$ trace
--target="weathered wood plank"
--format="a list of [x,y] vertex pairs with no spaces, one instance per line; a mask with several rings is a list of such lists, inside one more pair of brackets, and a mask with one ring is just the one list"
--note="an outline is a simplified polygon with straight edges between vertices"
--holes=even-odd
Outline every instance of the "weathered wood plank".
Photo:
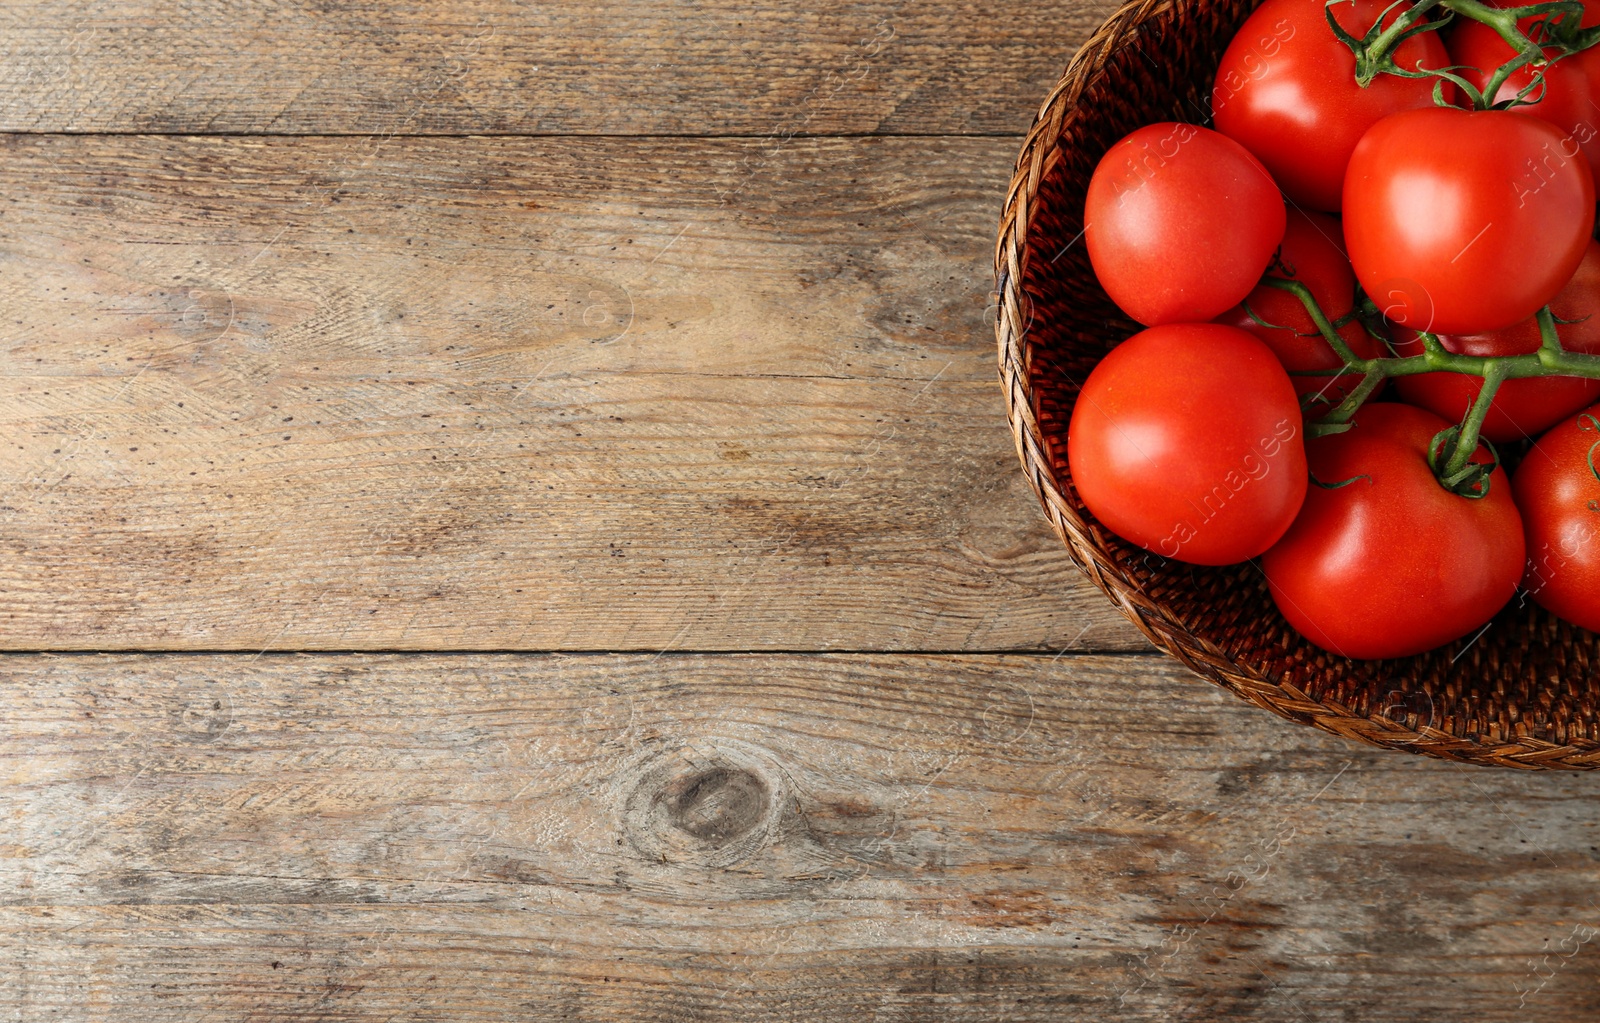
[[1048,532],[1017,467],[994,379],[986,245],[1012,144],[995,140],[796,140],[777,150],[755,141],[187,139],[11,136],[0,143],[0,418],[1,644],[10,649],[980,649],[1143,648],[1143,642],[1082,579]]
[[813,2],[809,4],[627,0],[606,4],[501,0],[312,3],[211,0],[203,4],[129,0],[9,0],[0,10],[0,131],[340,134],[490,133],[722,135],[1020,133],[1074,50],[1116,6],[1109,0],[1067,3],[1032,0],[1003,11],[971,3]]
[[669,655],[4,657],[0,669],[8,726],[1,739],[0,1007],[19,1018],[524,1019],[1262,1020],[1593,1019],[1600,1010],[1600,823],[1593,812],[1600,776],[1493,772],[1365,749],[1269,717],[1151,657]]

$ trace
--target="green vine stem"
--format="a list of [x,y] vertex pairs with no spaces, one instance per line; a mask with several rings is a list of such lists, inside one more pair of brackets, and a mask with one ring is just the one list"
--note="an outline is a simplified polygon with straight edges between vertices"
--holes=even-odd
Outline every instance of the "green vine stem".
[[[1355,56],[1355,82],[1365,88],[1382,73],[1411,78],[1435,78],[1434,101],[1446,106],[1445,82],[1454,83],[1478,110],[1505,109],[1542,100],[1545,70],[1554,62],[1600,43],[1600,25],[1583,29],[1584,5],[1580,0],[1554,0],[1501,9],[1476,0],[1394,0],[1359,39],[1338,22],[1333,8],[1345,0],[1326,0],[1325,17],[1332,32]],[[1487,496],[1490,476],[1500,460],[1491,445],[1492,464],[1473,463],[1485,417],[1505,380],[1556,375],[1600,379],[1600,356],[1568,352],[1561,346],[1554,317],[1547,305],[1537,314],[1542,346],[1533,353],[1504,357],[1474,357],[1449,352],[1434,333],[1417,331],[1424,350],[1421,355],[1360,358],[1348,347],[1304,283],[1268,276],[1261,283],[1297,295],[1321,336],[1343,364],[1335,369],[1292,371],[1297,376],[1338,376],[1360,374],[1362,379],[1330,412],[1305,427],[1308,439],[1347,431],[1355,414],[1390,378],[1432,372],[1449,372],[1479,376],[1484,383],[1460,424],[1441,431],[1430,446],[1427,459],[1441,485],[1466,498]],[[1493,28],[1515,55],[1490,73],[1481,90],[1455,72],[1464,68],[1402,68],[1393,59],[1398,48],[1412,37],[1442,29],[1458,16]],[[1512,75],[1531,66],[1531,80],[1505,101],[1495,99]],[[1359,309],[1372,334],[1371,321],[1382,319],[1371,302],[1363,297]],[[1536,18],[1524,31],[1521,21]]]
[[[1587,450],[1587,465],[1591,474],[1596,480],[1600,482],[1600,469],[1596,463],[1596,452],[1600,447],[1600,439]],[[1600,432],[1600,420],[1590,413],[1584,413],[1579,418],[1578,430],[1593,429]],[[1591,509],[1595,503],[1591,502]]]
[[[1425,350],[1421,355],[1362,358],[1356,356],[1337,332],[1304,282],[1267,277],[1260,283],[1294,294],[1305,308],[1319,334],[1344,364],[1339,368],[1290,371],[1293,376],[1334,376],[1360,374],[1363,379],[1332,411],[1306,426],[1307,439],[1344,432],[1358,409],[1391,378],[1433,372],[1450,372],[1479,376],[1485,381],[1461,425],[1452,429],[1438,474],[1442,484],[1468,497],[1483,496],[1487,472],[1468,464],[1477,447],[1481,426],[1499,387],[1505,380],[1556,375],[1600,379],[1600,356],[1569,352],[1560,345],[1556,320],[1547,306],[1536,315],[1542,338],[1539,350],[1518,356],[1488,357],[1461,355],[1448,351],[1434,333],[1417,332]],[[1369,314],[1377,314],[1369,300],[1362,299]]]
[[1492,444],[1485,440],[1492,459],[1486,463],[1471,462],[1470,457],[1476,450],[1478,442],[1475,437],[1469,446],[1463,440],[1464,431],[1462,426],[1452,426],[1438,432],[1430,441],[1427,454],[1427,463],[1442,486],[1457,495],[1469,499],[1481,499],[1488,496],[1493,473],[1500,465],[1499,455]]
[[[1579,0],[1559,0],[1505,8],[1492,7],[1478,0],[1418,0],[1385,27],[1381,16],[1362,38],[1351,35],[1336,20],[1333,7],[1344,0],[1328,0],[1325,13],[1331,30],[1356,56],[1356,84],[1366,88],[1379,74],[1388,73],[1404,77],[1441,79],[1435,98],[1443,103],[1442,82],[1451,81],[1467,95],[1476,109],[1494,109],[1538,101],[1542,86],[1542,70],[1513,98],[1499,103],[1495,99],[1504,83],[1520,69],[1533,65],[1547,64],[1600,43],[1600,26],[1585,29],[1580,26],[1585,11]],[[1441,29],[1457,16],[1489,25],[1517,55],[1496,69],[1480,91],[1450,69],[1404,69],[1394,62],[1394,53],[1403,42],[1419,34]],[[1523,31],[1518,22],[1531,17],[1542,19],[1531,27],[1538,40]],[[1383,12],[1385,16],[1405,0],[1398,0]],[[1444,17],[1429,18],[1436,11],[1444,11]]]
[[1337,368],[1293,371],[1291,375],[1308,376],[1335,376],[1347,374],[1377,375],[1382,379],[1423,373],[1444,371],[1486,377],[1491,363],[1500,365],[1504,379],[1558,375],[1600,379],[1600,356],[1565,351],[1560,345],[1553,317],[1547,307],[1538,314],[1544,343],[1538,351],[1524,355],[1492,358],[1457,354],[1445,349],[1435,334],[1418,332],[1426,350],[1422,355],[1382,357],[1367,359],[1357,357],[1337,334],[1306,285],[1302,282],[1266,277],[1261,283],[1296,295],[1305,307],[1319,333],[1345,364]]
[[1452,449],[1447,458],[1442,474],[1447,484],[1458,477],[1468,465],[1472,454],[1476,451],[1483,421],[1501,384],[1505,379],[1503,359],[1487,359],[1485,368],[1482,387],[1455,435]]

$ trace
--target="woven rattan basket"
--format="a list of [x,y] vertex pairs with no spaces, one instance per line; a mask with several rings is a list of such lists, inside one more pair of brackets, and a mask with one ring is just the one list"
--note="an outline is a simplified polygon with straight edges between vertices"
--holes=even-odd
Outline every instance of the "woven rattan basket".
[[1335,657],[1302,640],[1276,611],[1258,568],[1251,564],[1211,570],[1162,560],[1122,541],[1095,522],[1076,495],[1066,458],[1066,429],[1080,383],[1110,347],[1140,329],[1114,306],[1095,280],[1081,238],[1085,188],[1097,161],[1116,139],[1155,120],[1204,121],[1209,88],[1222,52],[1256,0],[1132,0],[1116,12],[1075,56],[1028,133],[1006,201],[996,252],[1000,371],[1010,420],[1023,466],[1053,526],[1090,579],[1154,642],[1196,673],[1283,717],[1366,743],[1460,761],[1527,768],[1600,768],[1600,637],[1562,622],[1529,602],[1514,600],[1484,632],[1428,654],[1401,660],[1362,662]]

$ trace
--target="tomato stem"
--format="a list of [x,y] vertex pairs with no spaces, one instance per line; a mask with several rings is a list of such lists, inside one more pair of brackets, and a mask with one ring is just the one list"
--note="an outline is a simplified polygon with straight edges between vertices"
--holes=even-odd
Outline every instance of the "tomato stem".
[[[1494,8],[1475,0],[1442,0],[1444,6],[1456,14],[1488,25],[1518,54],[1496,69],[1473,100],[1477,109],[1491,109],[1495,104],[1499,90],[1510,76],[1527,65],[1545,60],[1545,49],[1522,32],[1518,23],[1520,18],[1537,14],[1570,15],[1574,26],[1582,19],[1583,11],[1581,3],[1548,3],[1519,8]],[[1538,75],[1527,89],[1542,88],[1542,75]],[[1517,98],[1521,99],[1529,92],[1525,89]]]
[[1476,451],[1483,421],[1501,384],[1506,379],[1503,359],[1486,359],[1482,385],[1478,395],[1463,420],[1442,473],[1443,478],[1448,481],[1458,477],[1467,466],[1472,454]]
[[[1301,302],[1324,340],[1343,363],[1341,367],[1290,371],[1293,376],[1331,376],[1376,373],[1386,378],[1433,372],[1451,372],[1486,377],[1491,364],[1499,364],[1504,379],[1550,376],[1569,376],[1600,379],[1600,356],[1566,351],[1560,344],[1555,318],[1547,306],[1537,314],[1543,342],[1538,351],[1519,356],[1485,357],[1457,354],[1446,349],[1434,333],[1415,331],[1425,348],[1424,354],[1363,359],[1353,353],[1321,309],[1309,288],[1302,282],[1270,277],[1262,278],[1261,284],[1294,294]],[[1375,317],[1380,314],[1368,299],[1364,301],[1366,312]]]
[[[1561,347],[1556,320],[1548,305],[1536,314],[1542,341],[1538,351],[1518,356],[1486,357],[1453,354],[1432,332],[1416,331],[1425,351],[1420,355],[1361,358],[1355,355],[1327,317],[1305,283],[1267,276],[1260,283],[1296,295],[1320,334],[1343,364],[1337,368],[1289,371],[1292,376],[1336,376],[1362,374],[1362,380],[1327,414],[1305,426],[1308,439],[1348,431],[1353,416],[1390,378],[1436,372],[1451,372],[1482,377],[1484,382],[1461,424],[1441,434],[1446,449],[1440,452],[1444,464],[1434,464],[1442,485],[1463,496],[1480,497],[1487,491],[1487,472],[1469,462],[1478,445],[1483,422],[1501,384],[1508,379],[1563,375],[1600,380],[1600,356],[1570,352]],[[1368,320],[1380,318],[1377,308],[1363,295],[1357,305]]]
[[1440,4],[1442,0],[1420,0],[1404,11],[1386,28],[1382,27],[1383,17],[1398,4],[1391,4],[1362,38],[1358,39],[1345,31],[1335,18],[1333,7],[1344,0],[1327,0],[1325,16],[1335,35],[1351,49],[1356,59],[1355,81],[1364,89],[1382,72],[1411,76],[1394,64],[1393,53],[1404,40],[1429,29],[1420,25],[1437,29],[1442,24],[1424,21],[1427,14]]
[[[1397,0],[1360,39],[1345,30],[1336,20],[1332,8],[1344,0],[1329,0],[1324,14],[1334,35],[1351,50],[1356,60],[1355,82],[1365,89],[1382,73],[1411,78],[1436,78],[1435,101],[1445,106],[1444,82],[1454,83],[1478,110],[1499,109],[1536,102],[1542,98],[1545,70],[1555,61],[1600,43],[1600,26],[1586,29],[1580,26],[1585,12],[1581,0],[1557,0],[1505,8],[1494,7],[1477,0],[1419,0],[1398,14],[1392,23],[1383,28],[1383,19],[1404,1]],[[1493,72],[1480,90],[1449,68],[1403,68],[1395,62],[1394,54],[1404,42],[1422,33],[1441,29],[1458,16],[1490,26],[1516,54]],[[1537,68],[1532,80],[1513,97],[1500,102],[1496,98],[1507,79],[1529,65]],[[1519,22],[1526,18],[1538,18],[1525,33]],[[1442,9],[1444,17],[1428,17]]]
[[[1322,309],[1307,285],[1300,281],[1266,276],[1261,280],[1261,284],[1294,294],[1301,302],[1319,333],[1337,355],[1349,366],[1363,361],[1348,347]],[[1329,373],[1340,373],[1344,370],[1336,370]]]
[[[1592,476],[1600,482],[1600,468],[1596,464],[1596,450],[1600,448],[1600,439],[1587,450],[1587,464]],[[1584,413],[1579,417],[1578,430],[1593,429],[1600,432],[1600,420],[1590,413]]]
[[1543,358],[1559,361],[1561,356],[1566,354],[1560,342],[1554,314],[1547,305],[1535,315],[1540,330],[1541,344],[1538,354]]
[[[1481,499],[1489,496],[1493,473],[1500,467],[1500,458],[1492,443],[1482,440],[1490,455],[1489,462],[1471,462],[1470,457],[1477,449],[1478,441],[1475,437],[1469,447],[1462,443],[1463,426],[1451,426],[1440,431],[1430,440],[1426,461],[1441,486],[1452,493],[1467,499]],[[1459,468],[1454,468],[1457,454],[1464,451],[1466,455],[1461,460]],[[1450,458],[1450,466],[1440,465],[1440,457]]]
[[1355,388],[1330,412],[1320,419],[1307,425],[1307,437],[1313,437],[1342,432],[1350,428],[1350,420],[1363,404],[1383,386],[1389,375],[1380,369],[1375,368],[1367,371],[1360,384]]

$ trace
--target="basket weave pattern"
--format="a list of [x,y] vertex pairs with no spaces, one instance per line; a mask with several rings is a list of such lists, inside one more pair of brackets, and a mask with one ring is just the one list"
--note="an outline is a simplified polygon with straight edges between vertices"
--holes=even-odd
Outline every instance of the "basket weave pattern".
[[1481,633],[1419,657],[1373,662],[1352,661],[1325,652],[1298,637],[1273,606],[1262,574],[1253,564],[1214,569],[1168,561],[1124,542],[1098,524],[1077,498],[1066,459],[1066,429],[1081,381],[1110,347],[1140,329],[1109,300],[1094,278],[1082,240],[1084,190],[1100,156],[1122,135],[1152,121],[1203,121],[1220,54],[1257,0],[1129,0],[1079,50],[1040,110],[1022,148],[1006,201],[996,251],[1000,371],[1009,417],[1023,467],[1054,528],[1089,578],[1156,644],[1201,676],[1285,717],[1366,743],[1460,761],[1527,768],[1600,768],[1600,638],[1517,598]]

